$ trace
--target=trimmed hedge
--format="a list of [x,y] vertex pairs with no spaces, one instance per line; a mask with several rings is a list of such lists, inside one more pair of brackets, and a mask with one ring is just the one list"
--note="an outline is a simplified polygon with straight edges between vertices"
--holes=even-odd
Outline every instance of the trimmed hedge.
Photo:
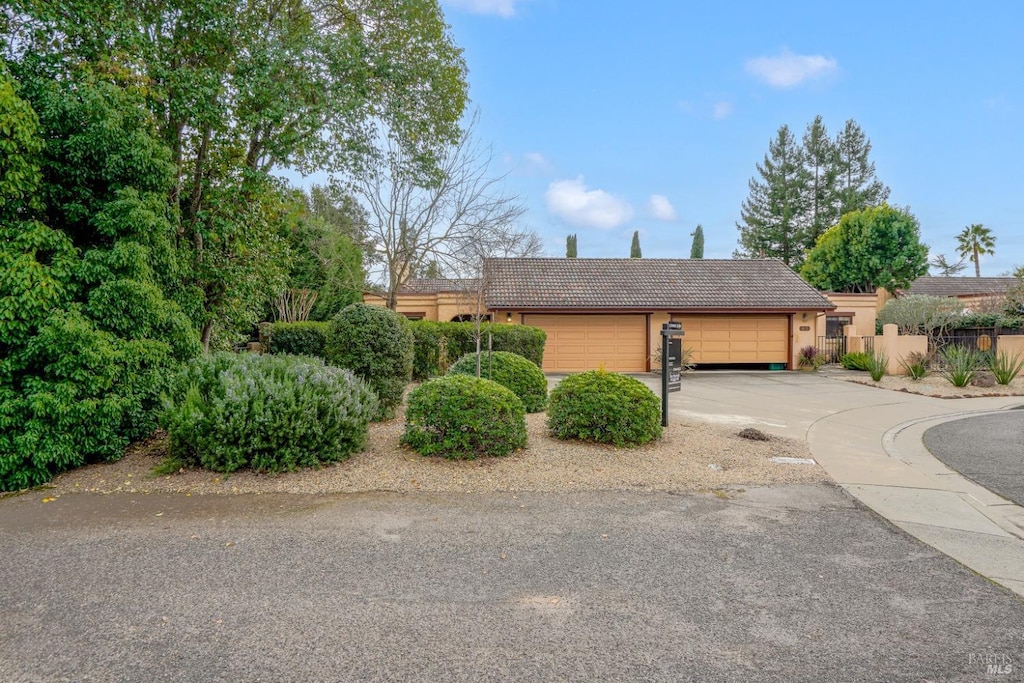
[[351,370],[355,375],[365,380],[377,394],[379,401],[377,420],[391,419],[402,400],[404,391],[411,379],[413,354],[413,338],[408,320],[400,314],[383,307],[357,303],[344,308],[331,322],[325,351],[328,364]]
[[514,393],[494,381],[460,374],[454,374],[430,380],[409,393],[405,431],[400,441],[425,456],[440,455],[449,459],[474,459],[479,456],[504,456],[519,448],[526,447],[527,434],[524,405]]
[[[492,380],[512,391],[523,403],[527,413],[542,412],[547,405],[547,379],[539,367],[521,356],[507,352],[483,352],[480,357],[481,377]],[[476,353],[470,353],[459,359],[449,370],[449,374],[462,374],[476,376],[477,358]]]
[[172,379],[161,421],[170,436],[170,455],[184,463],[228,473],[244,467],[269,472],[287,471],[341,460],[364,448],[368,422],[377,410],[377,399],[370,387],[347,370],[326,366],[320,359],[287,355],[221,354],[197,358]]
[[329,322],[302,321],[304,322],[277,322],[264,325],[262,331],[268,352],[276,354],[288,354],[313,356],[324,358],[330,327]]
[[552,436],[561,439],[576,439],[625,446],[636,446],[660,437],[662,433],[661,417],[661,401],[648,387],[638,380],[624,375],[598,370],[567,376],[552,390],[547,424]]
[[[476,351],[475,323],[436,322],[432,321],[416,321],[411,323],[414,340],[413,378],[421,380],[444,374],[451,362]],[[481,326],[483,350],[487,349],[487,334],[492,335],[492,350],[514,353],[542,368],[546,332],[538,328],[520,325],[486,323]]]

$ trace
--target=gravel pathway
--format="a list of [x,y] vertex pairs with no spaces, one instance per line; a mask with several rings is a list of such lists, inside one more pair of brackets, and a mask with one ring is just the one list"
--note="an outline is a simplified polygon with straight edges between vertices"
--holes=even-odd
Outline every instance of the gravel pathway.
[[318,469],[275,475],[240,472],[224,475],[202,470],[191,470],[154,478],[152,471],[166,456],[166,438],[159,436],[132,448],[122,460],[85,467],[58,476],[42,495],[53,496],[74,492],[179,492],[188,494],[295,493],[318,494],[338,492],[390,491],[409,492],[581,491],[620,490],[665,491],[705,491],[731,486],[812,483],[830,480],[819,465],[773,463],[769,458],[776,456],[811,458],[804,442],[776,437],[762,443],[738,437],[740,429],[695,422],[671,424],[659,441],[631,449],[553,439],[547,435],[544,412],[527,416],[530,446],[507,457],[458,462],[425,457],[399,445],[403,419],[371,425],[368,448],[344,462]]

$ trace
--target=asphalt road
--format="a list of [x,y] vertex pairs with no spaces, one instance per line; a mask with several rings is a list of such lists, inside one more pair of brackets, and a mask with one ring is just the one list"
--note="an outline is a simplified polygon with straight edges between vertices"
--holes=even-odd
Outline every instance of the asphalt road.
[[[1024,664],[1024,601],[893,528],[832,487],[820,485],[695,495],[629,493],[454,495],[239,496],[73,495],[42,504],[40,491],[0,501],[0,681],[26,681],[786,681],[1021,681]],[[988,675],[994,663],[1005,673]]]
[[924,435],[924,444],[934,456],[949,467],[999,495],[1020,505],[1024,505],[1024,410],[1017,409],[942,423],[927,430]]

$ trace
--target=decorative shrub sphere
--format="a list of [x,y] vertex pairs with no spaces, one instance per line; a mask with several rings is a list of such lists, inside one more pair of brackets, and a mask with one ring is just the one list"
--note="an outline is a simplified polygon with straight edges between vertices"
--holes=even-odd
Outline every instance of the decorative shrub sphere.
[[461,374],[455,374],[429,380],[409,393],[405,431],[400,441],[425,456],[439,455],[449,459],[474,459],[479,456],[503,456],[527,445],[527,434],[524,405],[514,393],[494,381]]
[[377,398],[369,386],[349,371],[324,365],[321,359],[299,356],[224,353],[195,359],[171,380],[161,421],[170,436],[170,454],[186,463],[225,473],[244,468],[270,472],[293,470],[341,460],[364,448],[368,423],[377,410]]
[[[519,397],[528,413],[541,412],[547,405],[547,378],[539,367],[522,356],[508,352],[482,352],[480,356],[480,376],[494,381],[510,390]],[[449,370],[449,374],[476,375],[477,356],[474,352],[461,357]]]
[[547,425],[553,436],[560,439],[576,439],[625,446],[636,446],[660,437],[662,433],[660,399],[639,380],[624,375],[598,370],[567,376],[551,392]]
[[344,308],[331,322],[325,350],[326,358],[329,364],[348,369],[367,382],[376,393],[380,403],[379,411],[375,419],[382,420],[394,417],[396,407],[401,403],[404,391],[412,377],[413,339],[408,320],[400,314],[383,307],[357,303]]

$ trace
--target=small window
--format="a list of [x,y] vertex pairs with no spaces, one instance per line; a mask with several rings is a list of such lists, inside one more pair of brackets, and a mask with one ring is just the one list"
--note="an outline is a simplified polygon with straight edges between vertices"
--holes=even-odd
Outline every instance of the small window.
[[845,326],[853,324],[853,315],[830,315],[826,317],[826,337],[831,338],[843,337],[843,330]]

